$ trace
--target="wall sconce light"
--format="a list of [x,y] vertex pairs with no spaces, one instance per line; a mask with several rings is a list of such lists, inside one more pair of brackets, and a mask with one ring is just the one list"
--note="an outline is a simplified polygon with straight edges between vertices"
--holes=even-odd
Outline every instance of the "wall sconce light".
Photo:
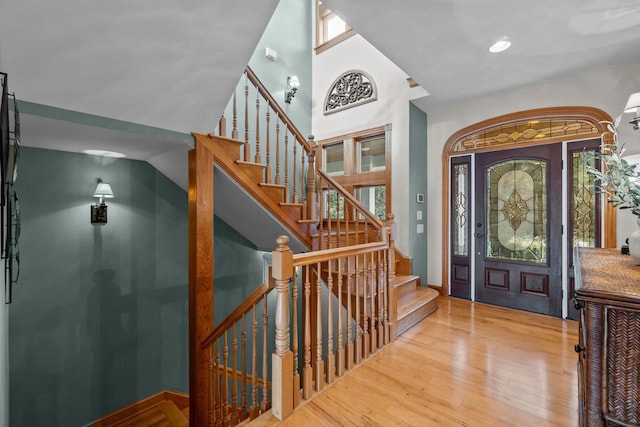
[[114,196],[110,184],[104,182],[100,179],[98,179],[98,183],[93,195],[94,197],[99,198],[95,205],[91,205],[91,224],[107,224],[107,206],[103,199],[108,198],[113,198]]
[[300,85],[299,79],[296,75],[292,75],[287,78],[287,85],[290,90],[286,92],[285,93],[285,103],[286,103],[290,104],[292,99],[293,99]]
[[640,121],[640,92],[631,94],[626,105],[624,109],[624,113],[635,113],[635,117],[628,123],[633,124],[633,130],[638,130]]

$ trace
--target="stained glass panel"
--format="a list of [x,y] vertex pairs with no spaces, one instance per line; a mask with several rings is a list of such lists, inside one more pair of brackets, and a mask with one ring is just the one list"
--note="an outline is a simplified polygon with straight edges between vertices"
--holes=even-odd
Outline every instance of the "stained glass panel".
[[573,247],[596,247],[596,228],[597,224],[596,199],[596,189],[594,175],[587,173],[587,168],[594,168],[595,157],[588,151],[578,151],[572,153],[573,179],[572,185],[573,187]]
[[487,234],[487,257],[499,259],[540,263],[547,263],[547,162],[536,160],[509,160],[488,167],[486,171],[487,195],[488,205],[486,214]]
[[452,246],[454,255],[461,256],[468,256],[469,249],[468,234],[469,225],[468,220],[468,189],[469,169],[468,164],[454,164],[453,195],[454,199],[453,206],[453,220],[454,218]]

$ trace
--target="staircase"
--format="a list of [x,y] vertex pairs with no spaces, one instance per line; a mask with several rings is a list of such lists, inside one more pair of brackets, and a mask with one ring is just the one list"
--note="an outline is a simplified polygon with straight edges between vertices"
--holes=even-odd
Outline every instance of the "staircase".
[[[395,248],[395,219],[391,213],[383,223],[329,176],[315,167],[316,145],[312,138],[305,140],[251,70],[247,68],[244,91],[244,141],[239,138],[236,94],[233,98],[233,124],[228,136],[224,116],[215,134],[195,134],[196,146],[189,156],[190,290],[190,421],[192,425],[236,425],[246,419],[251,420],[270,410],[277,419],[284,419],[300,404],[367,359],[436,309],[437,291],[420,286],[420,277],[412,275],[412,262]],[[260,214],[231,225],[259,248],[272,250],[272,282],[261,285],[226,319],[214,329],[212,314],[213,247],[213,195],[218,184],[213,165],[262,209]],[[169,403],[149,406],[149,417],[168,417],[176,413]],[[256,99],[255,130],[249,131],[248,109],[249,99]],[[288,236],[300,244],[303,250],[294,252]],[[225,197],[224,205],[230,204],[238,197]],[[248,83],[256,85],[251,96]],[[244,215],[241,206],[235,216]]]

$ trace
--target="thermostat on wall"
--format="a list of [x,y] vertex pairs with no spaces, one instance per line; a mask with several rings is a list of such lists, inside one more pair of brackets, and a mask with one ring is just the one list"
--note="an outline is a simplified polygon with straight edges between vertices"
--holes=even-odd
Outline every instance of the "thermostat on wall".
[[422,193],[417,193],[416,199],[417,203],[423,203],[424,201],[424,194]]

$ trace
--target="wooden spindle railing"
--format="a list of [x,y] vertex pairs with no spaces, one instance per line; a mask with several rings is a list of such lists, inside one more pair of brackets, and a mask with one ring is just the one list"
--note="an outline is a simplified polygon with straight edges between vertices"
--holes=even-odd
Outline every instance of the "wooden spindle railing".
[[[288,117],[283,109],[251,69],[247,67],[240,89],[245,95],[239,100],[244,106],[244,143],[240,153],[243,161],[263,165],[265,169],[263,183],[267,184],[284,185],[283,203],[303,204],[304,218],[310,209],[307,205],[311,189],[309,184],[315,180],[314,162],[310,156],[315,156],[315,143],[310,136],[308,142]],[[228,116],[233,115],[233,126],[231,135],[227,135],[226,122],[223,115],[218,125],[218,135],[238,140],[238,104],[235,92],[227,109]],[[249,102],[255,94],[255,125],[250,125],[254,115],[250,115]],[[272,151],[271,143],[275,139],[276,143],[274,160],[271,155]],[[275,129],[269,125],[273,115],[277,118]],[[284,132],[284,147],[281,146],[280,133]],[[280,174],[284,171],[284,177]]]
[[368,210],[352,195],[326,173],[318,169],[317,174],[317,182],[315,188],[315,199],[320,200],[318,217],[319,222],[315,239],[314,249],[327,249],[348,246],[361,243],[378,242],[384,239],[383,233],[384,223]]
[[[253,419],[270,408],[269,395],[271,388],[267,373],[268,318],[267,295],[275,288],[275,284],[261,285],[241,304],[214,329],[201,345],[202,349],[210,348],[212,357],[209,362],[210,373],[209,425],[236,425],[248,418]],[[247,353],[247,316],[251,317],[250,344],[251,358]],[[257,320],[259,305],[262,305],[263,315],[262,328],[259,328]],[[262,331],[262,349],[258,349],[258,335]],[[262,388],[262,400],[258,400],[258,388]],[[250,370],[247,370],[247,360],[251,360]],[[257,370],[260,364],[263,371]],[[257,363],[260,358],[262,364]]]
[[[389,311],[390,286],[388,280],[394,275],[390,239],[394,237],[392,221],[387,221],[382,227],[379,241],[325,249],[294,255],[288,248],[288,238],[282,236],[277,240],[278,247],[272,254],[274,279],[280,284],[276,304],[276,352],[273,356],[273,414],[280,419],[284,419],[297,403],[300,392],[303,399],[308,399],[369,357],[391,341],[393,320],[388,317]],[[300,305],[303,309],[302,340],[303,363],[301,376],[297,375],[298,357],[297,310]],[[289,341],[289,325],[293,325],[293,342]],[[302,293],[297,292],[299,268]],[[290,288],[289,283],[293,283],[291,295],[286,293]],[[321,291],[325,285],[329,292]]]

